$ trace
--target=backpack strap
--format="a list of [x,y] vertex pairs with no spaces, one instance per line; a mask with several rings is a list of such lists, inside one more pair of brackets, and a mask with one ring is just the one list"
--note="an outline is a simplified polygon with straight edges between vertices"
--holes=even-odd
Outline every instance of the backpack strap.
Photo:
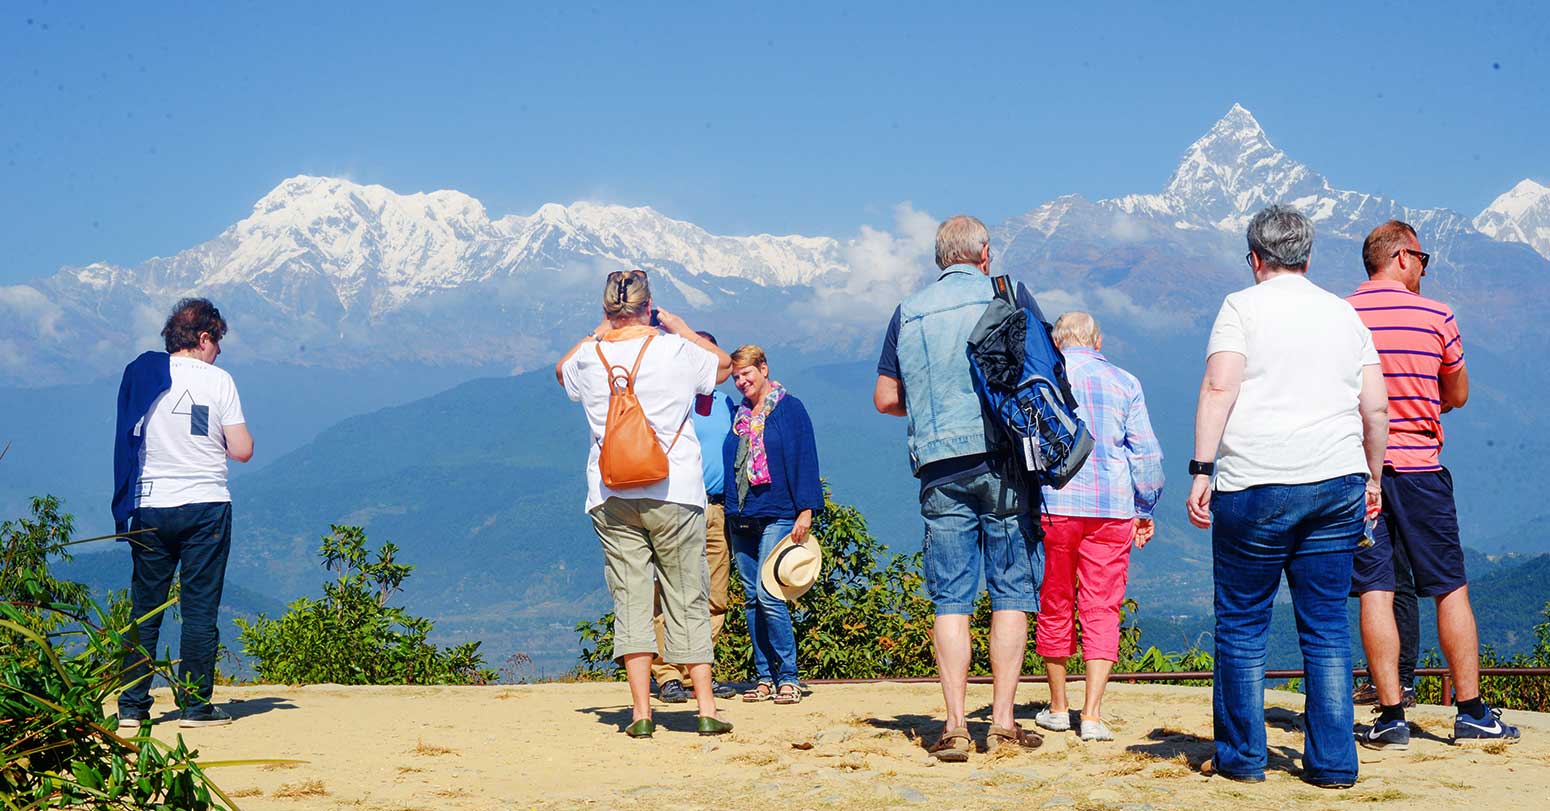
[[1016,308],[1015,292],[1009,275],[1000,275],[991,278],[995,297],[1000,299]]
[[[598,356],[610,378],[610,396],[619,389],[618,383],[622,378],[625,382],[623,390],[631,394],[634,394],[634,382],[647,349],[655,336],[647,336],[632,367],[625,374],[623,367],[611,364],[601,350],[602,339],[595,338],[594,348]],[[670,452],[676,444],[693,411],[693,403],[691,402],[689,414],[687,412],[665,452]]]

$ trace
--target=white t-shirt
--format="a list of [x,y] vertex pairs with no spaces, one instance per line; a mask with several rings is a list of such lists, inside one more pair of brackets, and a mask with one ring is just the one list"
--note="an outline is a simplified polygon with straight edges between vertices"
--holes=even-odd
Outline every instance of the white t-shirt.
[[[656,335],[641,362],[635,381],[635,394],[665,451],[682,424],[682,432],[668,453],[669,478],[644,487],[615,491],[603,486],[599,466],[600,444],[606,425],[610,393],[609,377],[591,343],[582,346],[562,367],[563,382],[569,398],[582,403],[592,435],[587,463],[588,492],[585,507],[589,512],[612,496],[624,498],[651,498],[703,508],[706,503],[700,447],[690,416],[696,395],[714,393],[718,368],[716,356],[675,335]],[[609,363],[629,369],[635,362],[645,338],[599,344]]]
[[1233,491],[1264,484],[1305,484],[1369,470],[1363,447],[1363,425],[1359,405],[1364,366],[1380,364],[1370,333],[1350,304],[1310,282],[1302,273],[1287,273],[1226,296],[1209,338],[1207,356],[1221,351],[1243,354],[1246,360],[1241,388],[1226,425],[1216,463],[1215,489]]
[[167,508],[189,504],[231,501],[227,483],[227,460],[224,427],[246,423],[237,389],[229,372],[194,358],[175,356],[170,358],[171,388],[155,402],[137,430],[143,431],[142,472],[137,493],[136,507]]

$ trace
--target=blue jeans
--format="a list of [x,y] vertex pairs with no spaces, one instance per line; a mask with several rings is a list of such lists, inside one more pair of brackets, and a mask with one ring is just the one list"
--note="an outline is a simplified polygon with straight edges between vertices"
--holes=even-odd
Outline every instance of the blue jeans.
[[929,487],[922,493],[921,508],[926,527],[922,549],[925,587],[938,615],[973,613],[982,571],[993,611],[1012,610],[1034,613],[1039,609],[1039,590],[1043,572],[1042,528],[1030,515],[1038,511],[1036,492],[1031,499],[1026,487],[993,471]]
[[755,676],[758,681],[778,685],[797,684],[799,680],[796,642],[789,607],[785,601],[762,588],[760,571],[764,561],[777,543],[791,531],[795,519],[750,518],[728,515],[726,521],[727,533],[745,595],[746,617],[752,643]]
[[[216,654],[219,642],[217,619],[231,539],[231,506],[229,502],[191,504],[172,508],[138,508],[131,519],[131,530],[153,529],[130,539],[134,567],[130,591],[134,617],[141,617],[167,600],[175,571],[180,569],[180,598],[178,609],[182,623],[178,680],[194,684],[191,695],[177,689],[176,701],[186,711],[207,708],[212,696]],[[156,657],[163,612],[148,618],[130,631],[130,642],[144,649],[128,651],[124,661],[126,683],[133,683],[118,698],[119,717],[146,717],[152,705],[150,678],[144,678],[150,669],[144,654]]]
[[1217,770],[1226,776],[1246,780],[1263,779],[1267,758],[1264,710],[1264,679],[1267,642],[1273,602],[1284,571],[1289,586],[1306,673],[1304,780],[1314,784],[1354,783],[1359,769],[1353,733],[1352,669],[1347,607],[1353,556],[1364,525],[1364,475],[1350,475],[1309,484],[1256,486],[1240,491],[1215,493],[1212,500],[1215,609],[1214,722]]

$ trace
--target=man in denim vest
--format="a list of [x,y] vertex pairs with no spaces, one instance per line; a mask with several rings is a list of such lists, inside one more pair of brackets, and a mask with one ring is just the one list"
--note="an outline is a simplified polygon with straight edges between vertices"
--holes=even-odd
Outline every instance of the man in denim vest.
[[[990,654],[994,686],[988,749],[1009,745],[1032,749],[1043,743],[1041,737],[1016,725],[1013,709],[1028,633],[1028,613],[1037,611],[1043,557],[1036,515],[1039,495],[1008,470],[1006,449],[995,446],[972,382],[966,352],[968,337],[993,297],[987,228],[978,219],[960,214],[941,223],[936,236],[936,262],[942,273],[937,281],[903,300],[890,322],[879,364],[874,403],[880,413],[906,417],[912,470],[921,482],[920,503],[925,525],[924,578],[936,611],[933,638],[947,714],[942,734],[930,752],[941,761],[965,762],[972,747],[965,719],[966,686],[971,656],[969,624],[983,570],[991,604]],[[1018,284],[1017,302],[1043,319],[1029,292]]]

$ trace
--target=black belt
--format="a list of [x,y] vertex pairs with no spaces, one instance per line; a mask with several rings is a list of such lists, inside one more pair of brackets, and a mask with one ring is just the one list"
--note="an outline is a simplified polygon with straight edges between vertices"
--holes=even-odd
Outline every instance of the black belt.
[[707,494],[707,503],[713,505],[724,505],[725,501],[724,494]]

